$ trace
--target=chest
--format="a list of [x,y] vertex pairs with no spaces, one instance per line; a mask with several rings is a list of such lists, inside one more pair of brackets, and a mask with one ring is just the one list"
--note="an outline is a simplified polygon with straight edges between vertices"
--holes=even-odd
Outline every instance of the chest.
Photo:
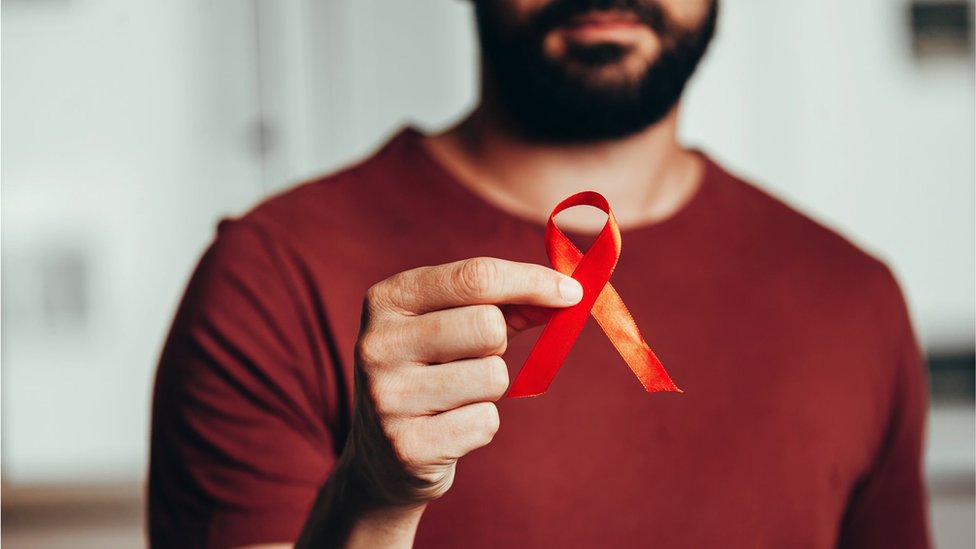
[[[417,547],[466,546],[638,547],[656,543],[663,547],[764,546],[831,547],[851,489],[869,465],[878,442],[882,405],[871,372],[877,371],[870,344],[856,332],[862,322],[838,307],[824,305],[814,289],[739,276],[733,284],[721,273],[673,262],[659,268],[622,264],[612,280],[645,336],[685,394],[646,394],[594,321],[588,322],[548,393],[538,398],[500,401],[501,429],[491,444],[462,459],[452,491],[429,507],[418,534]],[[363,292],[348,292],[327,306],[346,370],[351,367],[361,296],[371,283],[410,265],[377,265],[356,277]],[[512,340],[505,356],[513,379],[539,334],[531,331]],[[462,257],[445,248],[438,257],[416,257],[419,264],[441,263]],[[525,251],[510,259],[545,263],[541,251]],[[489,241],[471,255],[502,255]]]

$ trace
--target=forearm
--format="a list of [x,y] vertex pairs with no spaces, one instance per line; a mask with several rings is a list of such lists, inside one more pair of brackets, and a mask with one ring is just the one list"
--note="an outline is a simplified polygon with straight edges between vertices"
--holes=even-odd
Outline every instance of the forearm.
[[387,506],[378,504],[349,465],[341,459],[332,474],[320,491],[306,522],[295,548],[304,549],[342,548],[347,549],[382,547],[395,548],[411,548],[425,505]]
[[354,524],[350,531],[344,548],[351,549],[385,547],[386,548],[408,548],[412,547],[416,532],[423,512],[422,508],[397,512],[375,513],[363,517]]

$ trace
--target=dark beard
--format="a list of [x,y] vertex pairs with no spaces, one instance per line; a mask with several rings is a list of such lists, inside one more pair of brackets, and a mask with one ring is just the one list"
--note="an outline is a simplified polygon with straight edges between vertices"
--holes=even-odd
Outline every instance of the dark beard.
[[[580,143],[619,139],[633,134],[661,120],[676,104],[708,45],[713,34],[717,17],[717,0],[712,0],[702,24],[692,30],[686,30],[673,23],[657,2],[646,0],[556,0],[543,8],[525,24],[515,25],[507,21],[498,8],[505,2],[485,0],[476,2],[476,16],[484,70],[490,89],[505,115],[524,137],[543,142]],[[662,45],[659,55],[635,81],[600,82],[586,74],[586,68],[605,66],[618,62],[628,54],[627,47],[619,44],[569,45],[564,60],[556,61],[547,57],[543,50],[543,40],[550,31],[587,12],[608,10],[630,12],[656,33]],[[577,64],[585,70],[571,70],[568,63]]]

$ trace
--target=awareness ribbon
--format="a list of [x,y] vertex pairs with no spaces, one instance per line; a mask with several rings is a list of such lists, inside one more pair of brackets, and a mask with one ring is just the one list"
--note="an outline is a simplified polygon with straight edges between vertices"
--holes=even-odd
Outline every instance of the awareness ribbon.
[[[606,199],[597,192],[585,191],[570,196],[558,204],[550,215],[545,231],[545,243],[548,256],[555,270],[573,277],[582,285],[584,292],[582,300],[576,305],[556,311],[545,326],[541,335],[508,393],[509,397],[537,396],[545,392],[579,335],[590,313],[608,337],[618,352],[648,392],[667,391],[682,392],[673,382],[661,363],[641,335],[635,321],[620,296],[608,281],[616,266],[621,250],[621,239],[618,225]],[[556,225],[554,219],[557,214],[569,208],[584,205],[596,207],[608,214],[607,222],[592,245],[584,255]]]

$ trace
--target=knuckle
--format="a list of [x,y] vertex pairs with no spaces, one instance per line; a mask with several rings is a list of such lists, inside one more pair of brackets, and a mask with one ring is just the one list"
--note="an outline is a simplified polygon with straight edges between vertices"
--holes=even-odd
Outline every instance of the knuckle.
[[485,306],[478,309],[476,324],[481,343],[487,347],[493,349],[500,349],[503,351],[507,344],[507,325],[503,314],[497,306]]
[[497,267],[495,263],[488,258],[482,257],[478,258],[473,258],[463,261],[455,272],[455,282],[459,289],[467,296],[476,297],[485,296],[497,279]]
[[380,304],[383,302],[385,289],[384,288],[385,281],[372,285],[366,292],[363,303],[363,309],[364,315],[374,315],[379,309]]
[[373,374],[368,376],[368,394],[375,410],[381,417],[390,415],[392,411],[391,406],[392,400],[390,396],[389,384],[385,376],[375,371]]
[[500,426],[500,417],[496,405],[492,403],[485,403],[483,410],[480,414],[480,427],[486,439],[486,443],[492,439],[497,432]]
[[365,370],[368,370],[385,362],[385,356],[383,338],[375,332],[369,331],[365,331],[359,338],[356,343],[355,349],[356,355]]
[[414,468],[421,464],[421,459],[420,450],[422,446],[418,441],[416,429],[411,428],[410,422],[404,421],[399,422],[394,422],[387,428],[387,436],[398,460],[407,468]]
[[492,396],[497,399],[501,397],[507,391],[509,383],[509,374],[506,362],[501,356],[493,356],[485,359],[487,361],[488,387]]
[[409,297],[405,280],[404,273],[399,273],[370,286],[365,295],[363,309],[364,318],[386,314],[401,313],[401,304],[407,302]]

